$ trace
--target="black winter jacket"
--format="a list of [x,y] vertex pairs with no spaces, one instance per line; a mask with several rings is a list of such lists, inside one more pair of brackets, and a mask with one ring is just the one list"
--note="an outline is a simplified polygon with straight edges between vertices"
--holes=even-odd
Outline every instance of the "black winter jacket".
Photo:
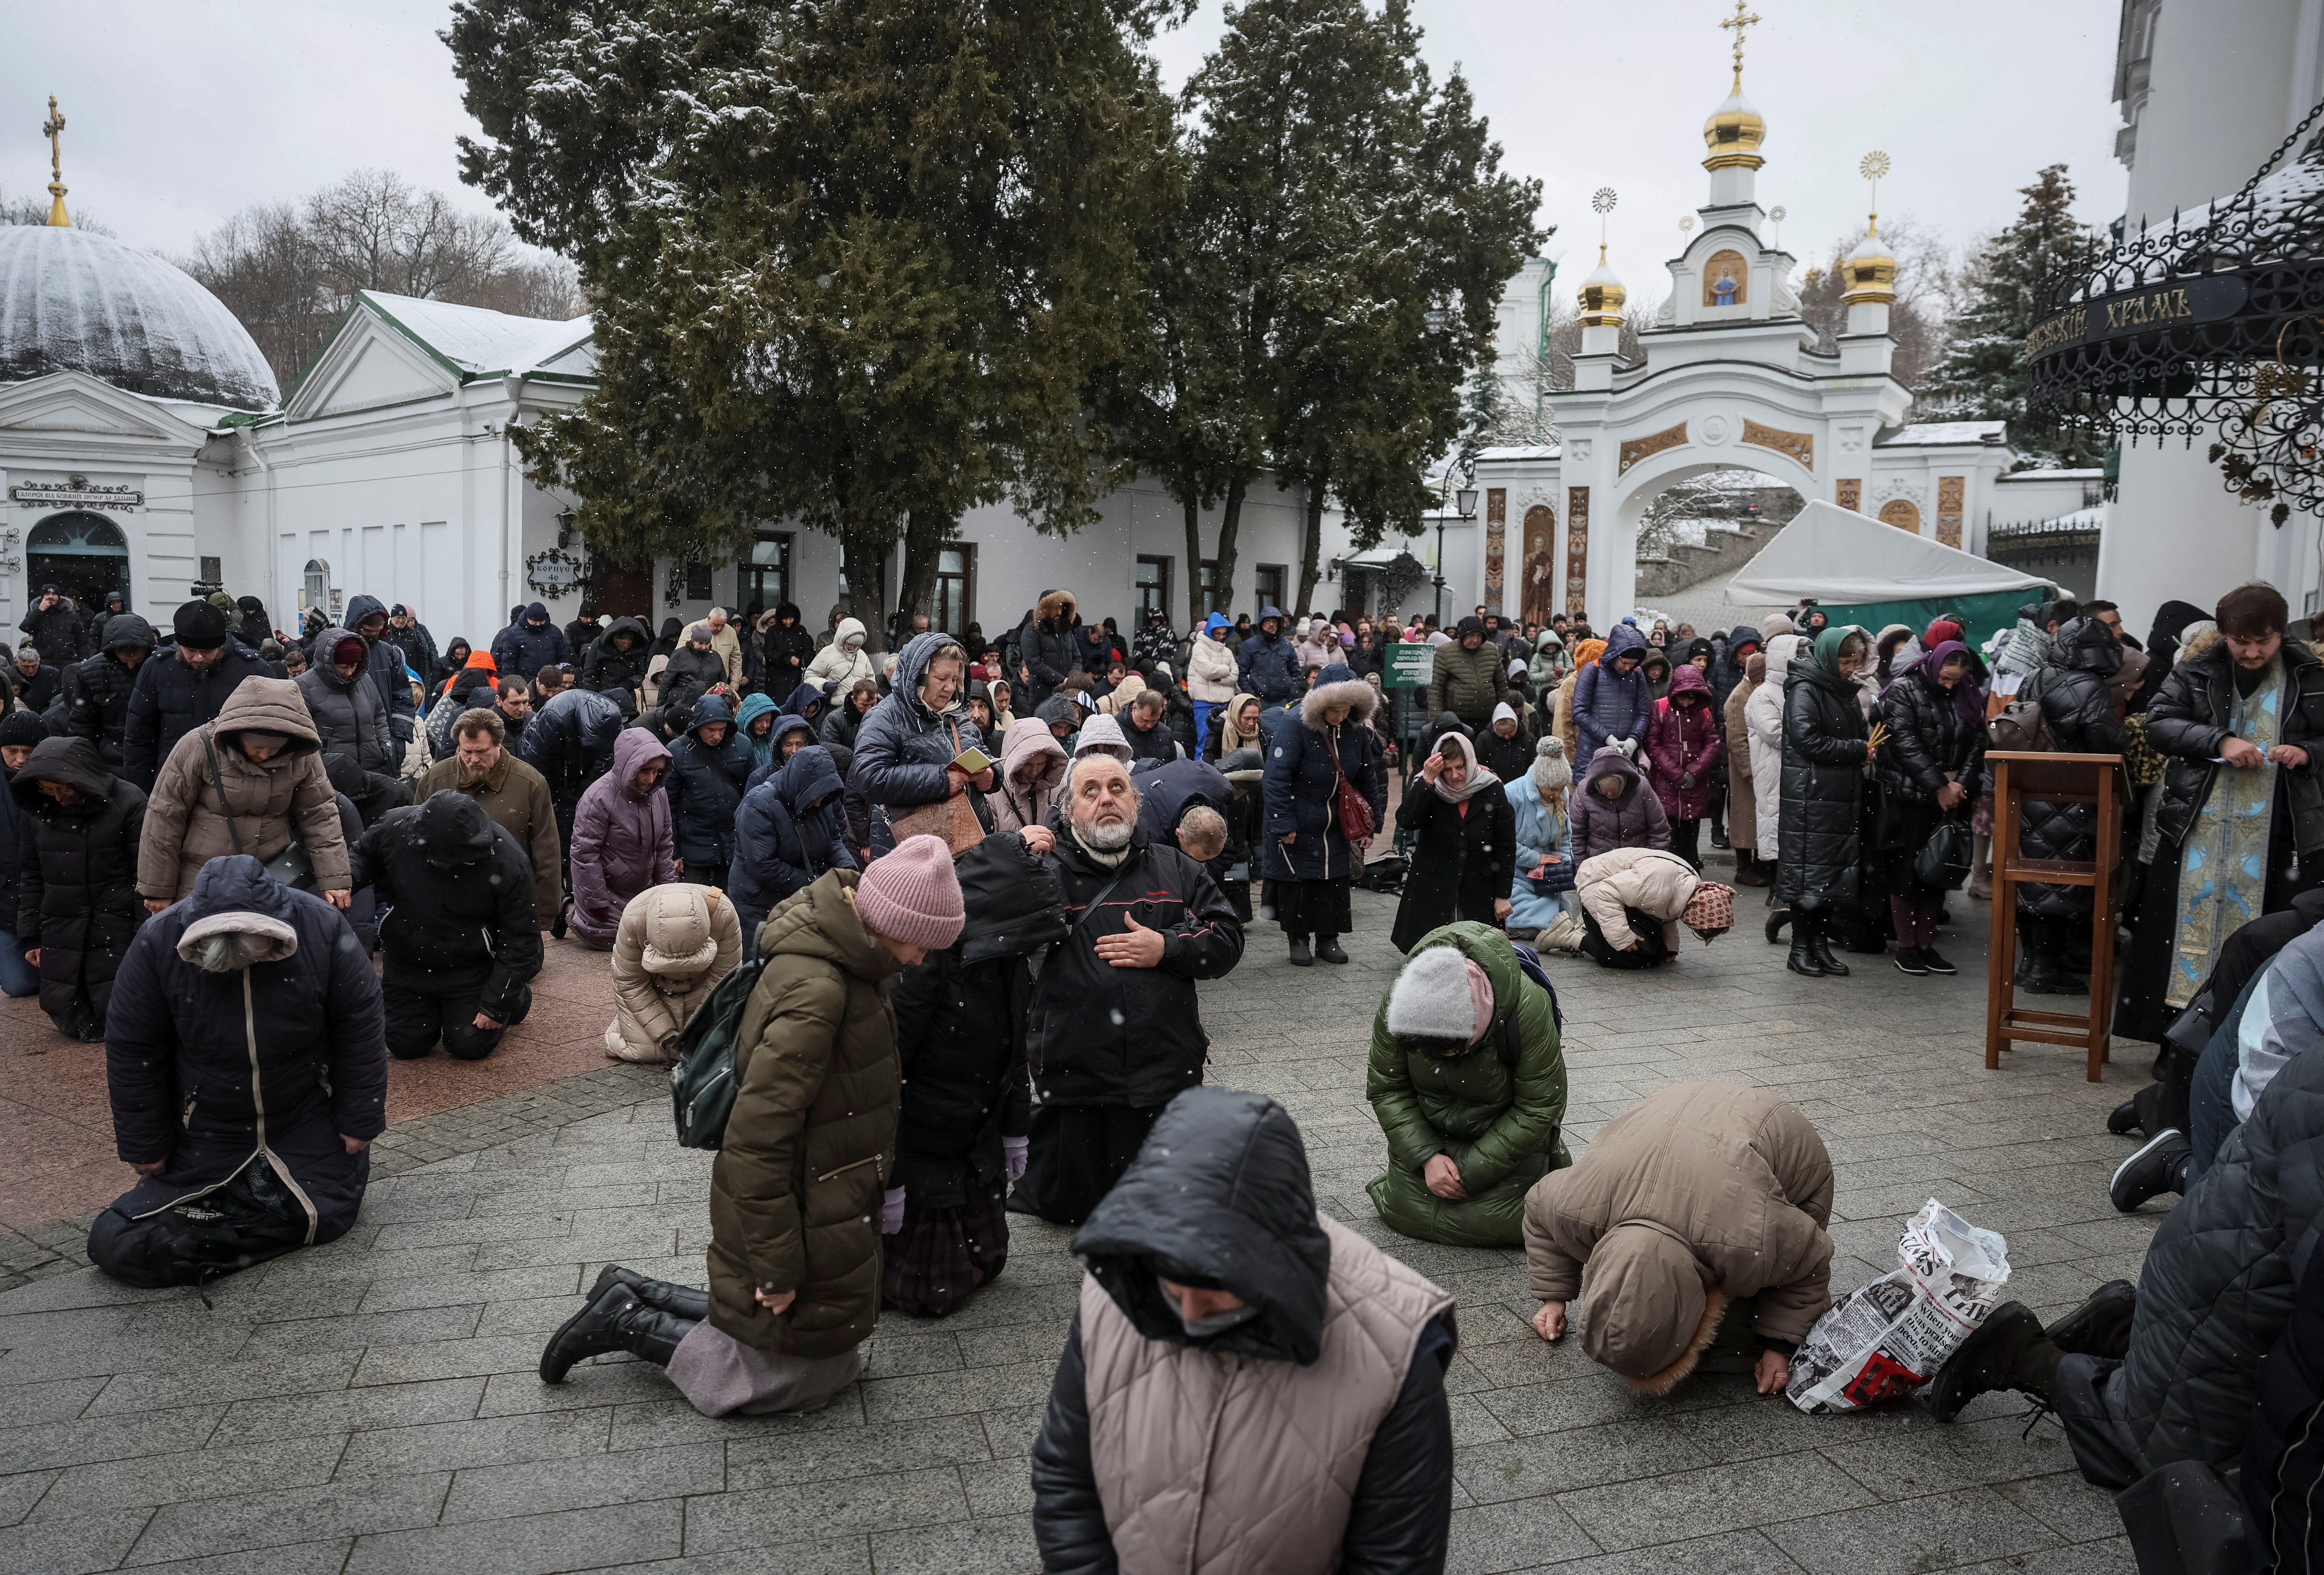
[[[439,653],[434,637],[425,625],[416,620],[407,628],[398,629],[392,621],[383,635],[383,642],[394,646],[401,654],[404,665],[426,681],[439,664]],[[245,632],[244,642],[257,647]]]
[[[1261,789],[1265,815],[1261,876],[1270,879],[1327,880],[1360,874],[1361,859],[1342,832],[1337,813],[1338,783],[1342,775],[1372,808],[1376,839],[1387,831],[1387,781],[1376,735],[1363,721],[1371,710],[1368,686],[1357,681],[1366,693],[1352,699],[1351,715],[1336,730],[1324,727],[1320,701],[1330,689],[1351,694],[1343,683],[1319,686],[1296,710],[1262,709],[1259,718],[1265,761]],[[1295,838],[1287,848],[1281,839],[1288,834]]]
[[[580,687],[601,694],[610,690],[635,691],[642,686],[650,661],[651,635],[641,620],[632,617],[617,618],[588,645],[582,658]],[[633,714],[637,702],[633,694],[623,703],[624,714]],[[625,651],[616,645],[616,636],[626,636],[630,644]]]
[[[760,634],[762,686],[771,694],[788,694],[804,681],[807,665],[813,661],[816,648],[813,635],[804,627],[797,607],[788,603],[778,606],[776,622]],[[780,620],[787,615],[791,620],[788,627]]]
[[[1245,638],[1238,652],[1238,692],[1251,694],[1269,708],[1283,705],[1299,695],[1305,677],[1298,665],[1296,645],[1283,634],[1269,635],[1262,631]],[[1280,628],[1281,614],[1269,607],[1265,616],[1277,618]]]
[[76,662],[84,655],[85,625],[80,615],[60,601],[44,612],[35,607],[20,623],[18,628],[39,649],[44,662],[61,665]]
[[161,762],[186,734],[214,719],[227,699],[246,677],[272,677],[272,670],[254,651],[230,639],[210,667],[198,672],[187,664],[175,645],[153,653],[138,670],[127,705],[123,728],[121,774],[143,791],[151,792]]
[[[111,650],[105,650],[64,671],[62,693],[65,703],[65,733],[94,742],[109,769],[119,770],[124,766],[124,733],[131,699],[139,671],[124,664]],[[117,635],[142,637],[148,652],[143,661],[152,662],[152,633],[143,618],[132,614],[116,615],[109,625]]]
[[[399,751],[412,740],[417,721],[402,650],[383,639],[365,638],[367,649],[367,669],[386,708],[391,737]],[[374,614],[384,616],[388,608],[376,598],[362,593],[348,600],[343,622],[346,628],[357,629]]]
[[1877,710],[1892,735],[1879,750],[1875,764],[1876,776],[1892,798],[1916,804],[1932,804],[1940,790],[1949,782],[1965,786],[1973,800],[1982,771],[1987,734],[1960,715],[1953,691],[1945,690],[1916,668],[1897,677],[1881,695]]
[[[14,820],[18,829],[16,900],[8,911],[18,940],[25,949],[40,948],[40,996],[42,1009],[61,1024],[80,1001],[93,1030],[104,1027],[114,980],[145,913],[134,885],[146,794],[112,774],[85,738],[52,738],[43,741],[9,781]],[[82,799],[69,806],[58,803],[40,790],[44,779],[78,788]]]
[[[1131,1166],[1073,1244],[1094,1276],[1147,1339],[1186,1343],[1175,1310],[1154,1282],[1156,1256],[1207,1271],[1263,1314],[1210,1341],[1236,1360],[1314,1360],[1321,1342],[1331,1247],[1315,1218],[1312,1183],[1298,1132],[1278,1105],[1256,1094],[1206,1089],[1163,1113],[1145,1154]],[[1370,1439],[1353,1491],[1336,1567],[1341,1575],[1440,1575],[1445,1567],[1454,1454],[1443,1375],[1458,1343],[1449,1312],[1423,1328],[1399,1393]],[[1119,1567],[1093,1461],[1082,1329],[1077,1313],[1031,1456],[1035,1534],[1045,1570],[1053,1575],[1113,1575]]]
[[[368,1152],[349,1155],[341,1138],[374,1138],[385,1128],[386,1053],[380,985],[338,911],[321,899],[273,883],[253,857],[232,855],[204,866],[189,895],[145,923],[124,962],[107,1028],[106,1069],[118,1156],[130,1163],[167,1162],[111,1207],[134,1218],[231,1178],[263,1147],[283,1161],[316,1212],[311,1243],[333,1240],[353,1225],[369,1172]],[[246,983],[239,972],[214,974],[179,956],[178,942],[193,923],[240,911],[288,925],[296,940],[290,955],[250,965]],[[529,882],[510,883],[529,895]]]
[[973,746],[993,751],[965,711],[964,689],[942,717],[930,712],[917,693],[927,662],[952,636],[931,632],[912,638],[899,655],[892,691],[862,718],[855,736],[853,781],[871,803],[885,811],[901,811],[942,801],[951,792],[945,765]]
[[[754,765],[752,749],[733,722],[732,710],[721,696],[706,696],[694,706],[687,733],[669,743],[670,764],[668,787],[677,852],[681,861],[726,866],[733,857],[736,815]],[[700,728],[715,721],[727,724],[725,737],[715,747],[702,741]]]
[[1025,1062],[1025,1025],[1034,987],[1030,969],[1021,955],[966,964],[957,943],[895,977],[889,987],[904,1085],[898,1122],[892,1185],[903,1187],[917,1208],[957,1208],[968,1203],[971,1189],[990,1192],[1005,1180],[1002,1136],[1024,1136],[1031,1116]]
[[572,659],[572,648],[565,632],[549,620],[544,604],[535,602],[526,607],[523,618],[498,632],[492,642],[492,653],[501,675],[521,677],[530,684],[542,667],[565,663]]
[[789,760],[770,765],[763,781],[755,773],[733,818],[733,848],[727,885],[750,948],[757,929],[773,907],[832,868],[857,867],[846,840],[840,778],[830,751],[819,746],[807,746],[796,752]]
[[687,712],[715,687],[725,683],[726,678],[724,662],[715,649],[697,651],[691,644],[682,644],[669,659],[660,676],[659,701],[665,709],[675,704]]
[[[2163,838],[2180,845],[2210,792],[2235,700],[2233,658],[2223,638],[2200,656],[2174,665],[2146,708],[2148,742],[2169,757],[2157,822]],[[2324,663],[2301,644],[2286,640],[2282,649],[2286,689],[2279,711],[2278,742],[2299,746],[2311,754],[2310,764],[2301,768],[2276,767],[2291,815],[2294,846],[2303,859],[2324,849],[2324,777],[2314,756],[2324,747]]]
[[327,629],[318,643],[319,657],[295,681],[313,722],[323,751],[347,754],[366,772],[395,775],[401,762],[401,752],[392,742],[384,704],[368,672],[359,667],[351,678],[343,679],[328,657],[343,640],[360,637],[343,628]]
[[[2045,665],[2027,679],[2019,697],[2037,699],[2056,752],[2120,755],[2126,735],[2108,692],[2108,681],[2120,668],[2123,651],[2106,626],[2095,618],[2075,618],[2056,631]],[[2019,848],[2023,857],[2081,861],[2092,856],[2096,825],[2095,805],[2023,801]],[[2018,885],[2018,910],[2021,914],[2055,920],[2084,920],[2089,916],[2092,895],[2090,887],[2027,884]]]
[[568,814],[590,784],[612,767],[613,742],[624,727],[624,715],[619,702],[594,690],[576,686],[561,690],[530,718],[523,732],[511,742],[518,756],[541,774],[556,803]]
[[1023,686],[1025,691],[1017,708],[1019,715],[1030,715],[1039,703],[1056,692],[1058,685],[1076,668],[1074,629],[1063,618],[1036,619],[1025,624],[1019,636],[1018,662],[1030,672],[1030,678]]
[[18,669],[13,668],[8,676],[21,703],[33,711],[45,712],[60,699],[67,675],[73,670],[42,663],[29,679]]
[[471,794],[458,791],[432,793],[420,806],[394,809],[366,830],[352,852],[355,887],[375,886],[378,900],[392,908],[380,931],[386,983],[438,997],[474,991],[481,996],[481,1010],[504,1023],[516,1014],[520,991],[540,969],[544,955],[535,911],[533,866],[523,847],[513,835],[490,820]]
[[[1028,1054],[1037,1098],[1063,1105],[1157,1108],[1200,1080],[1209,1042],[1201,1024],[1195,981],[1225,977],[1240,959],[1244,937],[1233,909],[1200,866],[1175,848],[1152,845],[1142,829],[1135,830],[1123,863],[1111,870],[1093,861],[1054,813],[1056,845],[1049,857],[1058,875],[1072,932],[1052,949],[1038,977],[1028,1026]],[[1115,968],[1097,956],[1094,942],[1103,935],[1128,932],[1123,915],[1132,913],[1142,927],[1167,932],[1164,958],[1152,968]],[[1084,911],[1103,894],[1103,907],[1083,922]]]
[[1852,897],[1858,866],[1868,727],[1852,679],[1828,672],[1810,655],[1794,662],[1784,693],[1780,796],[1778,891],[1785,902],[1810,909],[1830,907]]
[[1404,792],[1397,815],[1397,827],[1413,834],[1415,840],[1392,932],[1392,942],[1405,952],[1430,931],[1462,918],[1494,925],[1494,902],[1510,896],[1516,861],[1515,812],[1501,784],[1484,787],[1466,800],[1466,810],[1440,797],[1427,783],[1416,779]]

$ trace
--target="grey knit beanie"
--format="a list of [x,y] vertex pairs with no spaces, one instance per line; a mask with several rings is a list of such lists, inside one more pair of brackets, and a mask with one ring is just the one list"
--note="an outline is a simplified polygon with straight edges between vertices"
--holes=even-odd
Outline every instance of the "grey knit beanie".
[[[1406,963],[1390,989],[1386,1015],[1388,1030],[1397,1037],[1453,1042],[1464,1046],[1474,1042],[1480,1031],[1467,957],[1455,946],[1436,944],[1415,953]],[[1484,1014],[1489,1022],[1490,996],[1488,990]]]

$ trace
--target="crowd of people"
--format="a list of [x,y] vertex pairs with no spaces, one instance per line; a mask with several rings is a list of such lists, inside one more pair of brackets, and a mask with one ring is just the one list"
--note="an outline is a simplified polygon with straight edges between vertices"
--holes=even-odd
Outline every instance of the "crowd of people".
[[[1761,1091],[1712,1081],[1661,1089],[1570,1152],[1567,1070],[1547,952],[1648,971],[1732,929],[1739,887],[1764,889],[1796,977],[1846,975],[1841,952],[1886,953],[1907,977],[1955,972],[1936,944],[1953,894],[1990,894],[1991,743],[2123,756],[2140,797],[2121,849],[2098,849],[2088,805],[2031,805],[2022,852],[2130,863],[2122,1031],[2162,1041],[2155,1079],[2109,1122],[2144,1140],[2113,1180],[2117,1208],[2180,1191],[2144,1274],[2048,1328],[2012,1302],[1976,1329],[1931,1387],[1941,1421],[1987,1390],[2020,1389],[2058,1411],[2086,1477],[2118,1492],[2135,1538],[2200,1512],[2260,1530],[2316,1475],[2324,1268],[2310,1267],[2324,1161],[2324,801],[2308,753],[2324,731],[2324,660],[2293,641],[2281,595],[2246,585],[2203,614],[2170,603],[2143,647],[2109,603],[2040,602],[1979,650],[1949,617],[1915,630],[1836,625],[1812,605],[1704,638],[1655,620],[1536,625],[1217,615],[1183,639],[1157,610],[1128,639],[1051,589],[999,641],[899,614],[879,637],[835,607],[819,636],[789,604],[663,625],[522,607],[481,649],[366,595],[284,633],[254,598],[189,600],[159,630],[116,598],[89,618],[51,593],[26,617],[1,727],[1,987],[105,1052],[119,1153],[138,1179],[90,1230],[91,1261],[133,1285],[193,1284],[344,1234],[360,1206],[392,1059],[487,1057],[529,1013],[549,939],[606,954],[614,1002],[605,1053],[717,1085],[706,1291],[609,1266],[540,1357],[545,1382],[614,1351],[649,1361],[707,1415],[813,1411],[853,1380],[881,1311],[941,1319],[1006,1270],[1012,1212],[1069,1226],[1088,1274],[1032,1459],[1036,1526],[1047,1568],[1227,1567],[1286,1536],[1370,1570],[1440,1568],[1452,1489],[1445,1367],[1458,1342],[1450,1294],[1316,1209],[1299,1132],[1271,1100],[1207,1086],[1199,983],[1235,969],[1252,923],[1273,920],[1296,966],[1347,966],[1358,883],[1398,898],[1365,1083],[1388,1154],[1369,1193],[1384,1223],[1414,1240],[1524,1252],[1543,1340],[1564,1338],[1646,1395],[1725,1361],[1774,1395],[1831,1293],[1832,1163],[1808,1117]],[[2021,989],[2080,989],[2093,921],[2087,886],[2020,885]],[[1425,687],[1387,686],[1396,644],[1432,647]],[[1703,821],[1735,882],[1708,878]]]

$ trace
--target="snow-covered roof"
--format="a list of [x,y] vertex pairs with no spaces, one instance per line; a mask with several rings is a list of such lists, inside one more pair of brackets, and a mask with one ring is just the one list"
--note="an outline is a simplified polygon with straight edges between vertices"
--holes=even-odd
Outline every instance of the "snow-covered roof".
[[1480,462],[1499,460],[1504,461],[1545,460],[1559,459],[1563,450],[1557,446],[1517,445],[1489,447],[1479,451],[1477,458]]
[[2005,473],[1994,478],[1997,484],[2096,480],[2103,480],[2105,473],[2100,468],[2033,468]]
[[2007,423],[2002,420],[1916,423],[1902,427],[1880,439],[1877,447],[1978,445],[1987,442],[1989,435],[2003,442],[2006,440]]
[[161,258],[91,232],[49,226],[0,226],[0,381],[17,381],[74,369],[132,394],[244,411],[268,411],[280,402],[276,379],[250,335],[220,301],[190,276]]
[[593,320],[586,315],[566,322],[524,318],[486,309],[366,291],[360,298],[412,339],[466,376],[536,372],[589,339]]

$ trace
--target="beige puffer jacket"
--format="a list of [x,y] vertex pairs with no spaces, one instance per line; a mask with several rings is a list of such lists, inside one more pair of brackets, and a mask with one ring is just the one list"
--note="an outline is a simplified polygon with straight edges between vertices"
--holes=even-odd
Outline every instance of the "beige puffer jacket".
[[[318,734],[295,681],[254,676],[244,680],[224,702],[215,721],[181,737],[162,764],[147,804],[138,860],[138,890],[148,900],[175,901],[189,895],[204,863],[241,851],[266,861],[281,852],[296,835],[312,860],[316,892],[348,889],[349,857],[337,801],[323,768]],[[284,735],[288,741],[280,752],[263,764],[252,761],[240,746],[239,735],[244,730]],[[206,741],[214,745],[219,779],[214,784]]]
[[1188,694],[1194,701],[1214,705],[1222,704],[1233,697],[1239,672],[1235,652],[1226,642],[1199,634],[1193,643],[1188,672]]
[[1107,715],[1119,716],[1127,709],[1131,700],[1148,687],[1139,673],[1130,672],[1126,674],[1121,683],[1097,702],[1097,710]]
[[1832,1243],[1826,1232],[1835,1188],[1831,1163],[1816,1129],[1797,1108],[1756,1089],[1705,1080],[1661,1089],[1600,1129],[1575,1165],[1546,1175],[1526,1196],[1524,1228],[1530,1291],[1540,1301],[1570,1302],[1582,1292],[1584,1264],[1589,1269],[1589,1300],[1578,1320],[1583,1350],[1647,1393],[1663,1394],[1686,1375],[1716,1329],[1725,1299],[1757,1296],[1756,1330],[1764,1338],[1796,1345],[1827,1308]]
[[1048,813],[1068,764],[1065,750],[1053,735],[1048,724],[1035,718],[1019,718],[1008,728],[1000,749],[1001,778],[986,801],[993,812],[997,830],[1020,830],[1047,823]]
[[670,1059],[665,1048],[720,981],[740,963],[742,950],[741,926],[733,902],[715,887],[675,882],[647,888],[624,906],[612,952],[612,977],[618,1009],[604,1037],[607,1055],[622,1061],[662,1063]]
[[1595,919],[1609,946],[1626,950],[1637,938],[1628,922],[1625,909],[1635,908],[1662,919],[1664,944],[1675,954],[1683,937],[1677,916],[1692,897],[1702,878],[1681,857],[1669,852],[1648,848],[1621,848],[1585,860],[1575,872],[1577,895],[1585,909]]
[[1264,1569],[1272,1575],[1328,1575],[1338,1567],[1353,1496],[1373,1435],[1397,1397],[1422,1329],[1453,1305],[1451,1295],[1326,1215],[1316,1218],[1331,1244],[1321,1355],[1310,1365],[1224,1356],[1142,1337],[1095,1277],[1084,1278],[1080,1310],[1092,1464],[1122,1575],[1227,1575]]
[[823,685],[836,684],[837,688],[830,692],[843,696],[858,680],[876,678],[877,673],[863,647],[867,635],[864,625],[853,616],[843,618],[835,627],[832,642],[820,649],[806,669],[806,681]]

